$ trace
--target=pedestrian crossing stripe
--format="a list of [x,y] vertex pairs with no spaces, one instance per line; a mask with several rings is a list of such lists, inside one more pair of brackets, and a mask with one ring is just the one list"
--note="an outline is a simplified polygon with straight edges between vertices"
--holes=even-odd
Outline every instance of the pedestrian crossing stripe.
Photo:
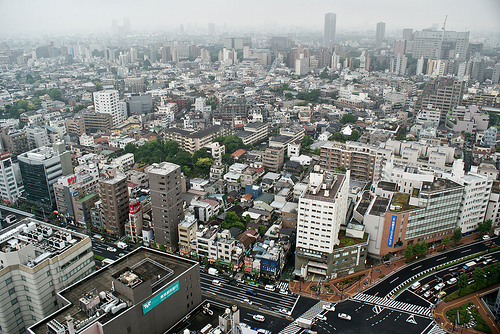
[[406,322],[412,323],[413,324],[417,324],[417,323],[415,319],[413,314],[409,316],[406,320]]

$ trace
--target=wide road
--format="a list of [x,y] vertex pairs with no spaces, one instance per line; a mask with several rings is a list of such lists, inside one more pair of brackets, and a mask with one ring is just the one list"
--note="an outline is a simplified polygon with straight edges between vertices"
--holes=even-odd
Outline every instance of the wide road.
[[[124,250],[117,247],[115,244],[105,243],[95,239],[96,238],[92,238],[92,248],[95,255],[98,255],[112,260],[116,260],[121,257],[120,254],[127,254],[129,251]],[[112,247],[113,248],[117,250],[115,251],[108,251],[107,249],[108,247]]]
[[[389,276],[379,283],[365,291],[362,293],[367,294],[376,295],[382,297],[386,296],[395,288],[413,276],[428,269],[455,259],[474,254],[488,249],[492,245],[487,245],[488,242],[482,241],[478,241],[478,242],[457,248],[450,251],[444,252],[423,260],[415,262]],[[498,236],[490,239],[493,243],[498,245],[499,238]],[[378,273],[374,272],[371,274],[376,277]]]

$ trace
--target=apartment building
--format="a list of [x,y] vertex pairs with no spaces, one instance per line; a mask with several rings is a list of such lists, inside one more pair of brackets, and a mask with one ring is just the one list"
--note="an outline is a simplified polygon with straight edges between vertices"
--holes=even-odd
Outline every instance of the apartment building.
[[181,197],[181,167],[172,163],[165,162],[158,164],[154,164],[145,170],[148,174],[149,178],[152,213],[152,221],[155,237],[156,244],[163,244],[169,252],[175,252],[178,247],[178,225],[184,218],[183,205],[183,201]]
[[429,83],[425,86],[421,95],[417,101],[416,107],[421,108],[425,106],[431,105],[435,108],[441,110],[440,123],[445,124],[447,112],[460,105],[465,89],[465,81],[459,80],[453,77],[438,77],[433,82]]
[[349,170],[353,179],[364,181],[375,181],[380,179],[383,167],[386,162],[391,156],[391,151],[386,149],[371,145],[354,142],[338,143],[340,142],[326,142],[321,148],[320,159],[319,164],[321,168],[330,171],[335,171],[339,166]]
[[274,147],[269,147],[263,152],[262,157],[262,165],[268,169],[270,171],[277,172],[282,169],[280,168],[283,166],[284,160],[284,148]]
[[230,128],[222,125],[216,125],[205,129],[197,131],[192,132],[185,130],[177,128],[169,128],[164,130],[164,140],[174,141],[179,143],[180,148],[192,154],[198,150],[213,142],[214,139],[218,137],[231,135],[233,133]]
[[179,248],[180,254],[186,257],[196,256],[196,233],[198,229],[198,221],[194,214],[188,213],[183,220],[179,223],[178,227],[179,241]]
[[341,225],[345,224],[348,205],[348,195],[350,174],[347,170],[345,175],[328,173],[320,173],[317,169],[310,174],[309,190],[299,199],[298,210],[295,268],[301,271],[301,275],[305,277],[309,273],[321,274],[327,276],[331,275],[335,264],[333,254],[336,246],[340,245],[339,233]]
[[26,332],[26,328],[48,316],[59,309],[56,294],[73,283],[91,274],[95,268],[91,241],[88,236],[61,228],[30,218],[26,218],[0,231],[0,258],[2,265],[0,269],[0,292],[4,298],[0,308],[0,326],[5,333],[21,333]]
[[89,133],[93,133],[99,131],[99,130],[108,131],[113,127],[113,119],[112,115],[108,113],[90,112],[84,112],[82,116],[84,123],[85,132]]
[[126,176],[122,173],[113,170],[111,171],[104,171],[101,175],[99,182],[100,207],[101,213],[102,224],[108,234],[120,237],[125,236],[125,225],[128,221],[129,203],[129,199]]
[[127,111],[126,102],[119,102],[119,94],[118,90],[104,90],[102,91],[98,91],[93,93],[94,103],[94,109],[96,113],[103,113],[111,115],[112,119],[112,126],[115,126],[125,121],[127,115]]
[[237,131],[235,134],[242,140],[244,145],[252,145],[261,141],[268,137],[268,124],[261,122],[255,122],[253,123],[248,123],[244,125],[244,131]]
[[74,133],[78,135],[79,136],[83,135],[85,132],[85,125],[84,118],[79,116],[77,117],[67,118],[64,120],[67,134],[68,133]]
[[20,178],[16,176],[12,162],[11,156],[9,152],[5,152],[0,154],[0,197],[4,200],[10,203],[15,203],[20,197],[24,189]]
[[8,127],[4,127],[0,130],[2,130],[1,135],[3,146],[6,150],[10,152],[13,157],[16,157],[21,154],[29,150],[28,141],[25,132],[20,130],[13,130]]

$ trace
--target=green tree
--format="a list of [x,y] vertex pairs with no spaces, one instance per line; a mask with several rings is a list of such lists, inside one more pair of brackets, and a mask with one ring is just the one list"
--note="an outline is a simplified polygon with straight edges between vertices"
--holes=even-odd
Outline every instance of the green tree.
[[225,220],[226,222],[232,225],[233,225],[240,222],[240,217],[235,213],[231,211],[229,211],[226,213]]
[[159,247],[160,250],[164,252],[166,252],[166,249],[164,244],[160,244]]
[[205,254],[203,258],[203,263],[205,267],[207,267],[209,263],[207,255]]
[[414,256],[413,249],[412,245],[410,244],[408,244],[406,248],[404,253],[404,257],[408,260],[412,258]]
[[309,135],[305,135],[302,140],[301,145],[303,149],[308,150],[309,150],[310,145],[314,143],[314,141]]
[[455,230],[453,235],[452,238],[452,239],[455,243],[456,245],[462,238],[462,233],[460,228],[459,228]]
[[73,108],[73,112],[76,113],[85,108],[85,105],[81,104],[78,105],[77,105]]
[[195,165],[199,171],[206,174],[207,173],[210,171],[210,168],[213,162],[211,158],[200,158],[196,161]]
[[212,157],[208,152],[207,150],[202,148],[194,153],[192,157],[192,160],[196,162],[201,158],[212,158]]
[[482,268],[478,267],[476,267],[473,272],[472,275],[476,288],[476,289],[480,289],[484,287],[486,282],[485,273],[485,272]]
[[468,278],[467,274],[463,273],[458,277],[458,281],[457,283],[458,287],[458,291],[459,295],[460,295],[464,292],[468,285]]
[[442,243],[444,245],[444,249],[446,249],[446,247],[451,241],[449,236],[447,236],[443,238]]
[[247,226],[250,222],[251,220],[251,218],[249,214],[248,213],[245,218]]
[[173,141],[165,141],[164,145],[164,152],[165,152],[167,157],[172,157],[176,155],[179,151],[179,145],[177,142]]
[[424,240],[421,245],[421,254],[426,254],[426,253],[428,249],[428,245]]
[[357,121],[357,117],[351,114],[344,114],[341,119],[340,122],[342,125],[349,123],[355,123]]
[[124,151],[126,153],[136,153],[134,152],[138,149],[137,148],[134,143],[129,143],[125,146]]
[[492,226],[492,220],[487,220],[482,223],[479,223],[478,226],[477,231],[481,233],[487,233],[491,230]]
[[348,136],[348,140],[351,141],[358,141],[358,139],[359,139],[361,135],[360,135],[359,131],[358,131],[354,129],[354,131],[353,129],[351,135]]
[[415,256],[418,256],[422,254],[422,248],[420,243],[416,243],[413,247],[413,252]]
[[62,94],[60,90],[55,88],[50,90],[49,95],[52,100],[62,100]]
[[261,235],[265,235],[266,231],[267,233],[268,228],[264,225],[260,225],[259,228],[259,234]]
[[35,81],[32,75],[31,74],[27,74],[26,77],[26,82],[29,84],[33,84]]
[[151,247],[151,248],[156,249],[157,249],[157,246],[155,241],[153,241],[150,243]]

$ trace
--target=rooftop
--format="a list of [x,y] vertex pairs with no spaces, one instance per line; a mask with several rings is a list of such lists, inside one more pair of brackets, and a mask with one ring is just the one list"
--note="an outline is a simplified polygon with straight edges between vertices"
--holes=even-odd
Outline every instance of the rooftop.
[[421,192],[434,192],[453,189],[462,187],[464,187],[459,184],[455,182],[448,179],[439,178],[435,178],[433,182],[429,182],[425,181],[422,184]]

